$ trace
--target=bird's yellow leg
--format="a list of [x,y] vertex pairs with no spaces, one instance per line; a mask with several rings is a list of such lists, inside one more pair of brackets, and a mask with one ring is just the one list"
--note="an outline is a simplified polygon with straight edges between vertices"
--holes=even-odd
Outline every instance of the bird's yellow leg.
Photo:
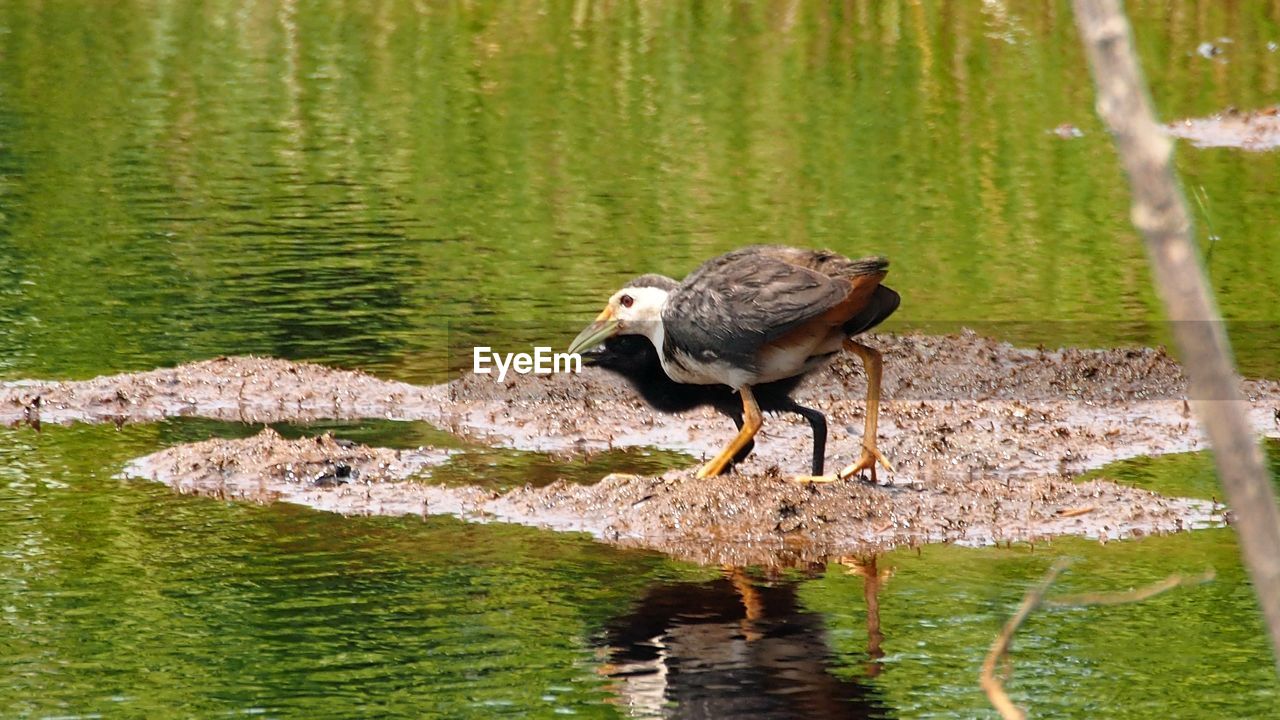
[[840,478],[846,478],[866,470],[870,470],[870,480],[876,482],[876,466],[877,462],[892,473],[892,466],[876,447],[882,364],[881,354],[877,350],[860,344],[848,338],[844,342],[844,348],[853,352],[862,359],[867,377],[867,391],[864,432],[861,457],[856,461],[836,474]]
[[752,440],[762,425],[762,416],[753,394],[749,386],[744,386],[739,390],[743,403],[743,424],[737,436],[714,458],[701,467],[695,476],[700,479],[721,474],[741,449]]

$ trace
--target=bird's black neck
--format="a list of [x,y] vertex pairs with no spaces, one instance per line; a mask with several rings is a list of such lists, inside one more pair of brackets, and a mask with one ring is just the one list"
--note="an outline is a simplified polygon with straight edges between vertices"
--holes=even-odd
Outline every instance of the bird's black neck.
[[680,412],[707,404],[715,404],[708,393],[730,395],[729,389],[718,386],[700,386],[677,383],[668,376],[663,368],[657,351],[647,337],[634,335],[620,335],[607,340],[602,348],[590,354],[590,363],[620,375],[640,394],[645,403],[662,412]]

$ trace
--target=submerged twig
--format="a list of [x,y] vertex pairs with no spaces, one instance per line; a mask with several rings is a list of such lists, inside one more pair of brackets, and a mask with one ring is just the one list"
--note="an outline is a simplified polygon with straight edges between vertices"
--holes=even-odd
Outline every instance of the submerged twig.
[[1003,683],[996,673],[997,664],[1007,655],[1012,642],[1013,635],[1040,603],[1046,591],[1070,563],[1064,559],[1059,559],[1049,570],[1039,585],[1027,592],[1014,615],[1008,620],[992,644],[983,663],[980,678],[981,686],[995,708],[1005,720],[1022,720],[1026,714],[1012,701],[1004,690]]
[[1217,575],[1211,568],[1203,572],[1192,576],[1172,575],[1160,581],[1144,587],[1128,591],[1109,593],[1089,593],[1067,596],[1046,600],[1041,604],[1048,608],[1066,608],[1125,604],[1142,601],[1178,587],[1199,585],[1213,580]]
[[1204,219],[1208,234],[1208,248],[1205,254],[1205,265],[1208,272],[1212,272],[1212,255],[1220,238],[1214,227],[1208,206],[1208,195],[1203,185],[1197,185],[1193,190],[1193,195]]
[[1030,615],[1039,607],[1056,608],[1071,608],[1139,602],[1181,586],[1196,585],[1212,580],[1215,575],[1211,569],[1194,576],[1171,575],[1163,580],[1135,590],[1111,593],[1090,593],[1045,599],[1045,594],[1070,563],[1068,559],[1059,559],[1053,564],[1039,584],[1027,592],[1014,615],[1008,620],[990,647],[982,665],[980,683],[990,702],[1005,720],[1025,720],[1026,714],[1010,698],[1004,688],[1004,682],[997,674],[997,665],[1006,660],[1014,635]]

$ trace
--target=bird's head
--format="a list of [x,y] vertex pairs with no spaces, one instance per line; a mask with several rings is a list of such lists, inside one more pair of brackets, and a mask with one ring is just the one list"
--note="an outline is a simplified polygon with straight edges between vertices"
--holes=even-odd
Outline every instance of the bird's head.
[[596,317],[595,321],[581,332],[570,345],[567,352],[574,353],[592,348],[609,338],[619,335],[644,335],[653,340],[661,323],[661,314],[668,295],[678,285],[674,280],[660,275],[643,275],[633,280],[611,296],[604,310]]

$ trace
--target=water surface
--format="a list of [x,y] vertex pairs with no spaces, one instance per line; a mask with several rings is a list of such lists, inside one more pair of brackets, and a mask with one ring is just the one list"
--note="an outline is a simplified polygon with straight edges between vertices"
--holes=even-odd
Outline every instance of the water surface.
[[[1104,344],[1159,341],[1159,315],[1140,244],[1127,219],[1128,196],[1111,144],[1092,112],[1092,91],[1066,2],[1021,11],[996,3],[707,4],[558,2],[454,7],[425,3],[112,3],[0,3],[0,289],[0,328],[7,352],[0,374],[76,377],[245,351],[321,360],[414,380],[437,379],[476,342],[511,350],[535,341],[564,343],[621,280],[647,270],[682,275],[711,254],[751,242],[787,242],[892,258],[891,284],[906,298],[891,328],[980,326],[1024,342]],[[1223,313],[1241,325],[1235,339],[1245,368],[1275,376],[1280,309],[1280,245],[1275,240],[1277,155],[1183,147],[1176,157],[1186,185],[1205,197],[1198,234],[1207,250]],[[1280,79],[1279,28],[1273,3],[1130,3],[1157,105],[1169,119],[1273,102]],[[1209,60],[1195,53],[1200,41],[1226,36],[1225,54]],[[1067,141],[1048,131],[1066,122],[1085,134]]]

